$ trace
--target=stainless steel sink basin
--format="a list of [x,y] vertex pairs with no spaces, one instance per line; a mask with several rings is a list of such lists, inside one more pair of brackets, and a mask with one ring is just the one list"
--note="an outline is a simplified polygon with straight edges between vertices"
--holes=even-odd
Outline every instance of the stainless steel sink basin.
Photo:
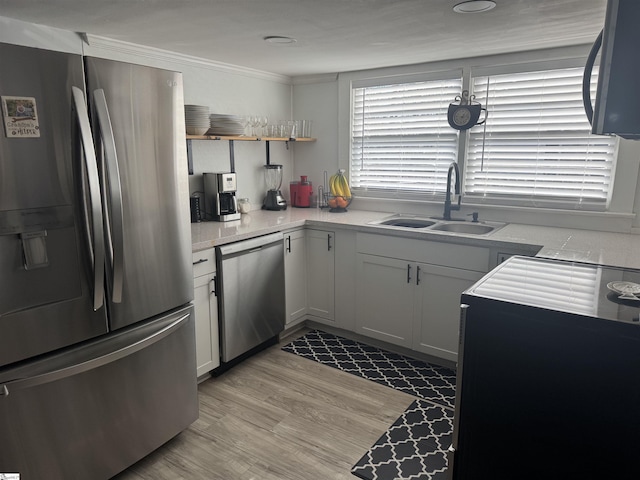
[[375,225],[403,229],[410,229],[428,231],[436,231],[444,233],[474,235],[488,235],[504,226],[504,223],[492,222],[480,222],[458,221],[444,220],[440,218],[431,218],[408,214],[394,214],[381,219],[369,222],[370,225]]
[[405,218],[399,217],[397,218],[390,219],[377,223],[380,225],[395,226],[399,227],[416,228],[422,228],[429,227],[437,223],[434,221],[416,218]]
[[442,223],[434,226],[430,228],[430,230],[447,232],[456,233],[473,234],[480,235],[486,234],[496,229],[496,227],[484,224],[476,223]]
[[393,215],[374,221],[369,222],[369,224],[374,225],[402,228],[421,229],[430,227],[436,224],[437,220],[427,218],[415,215],[407,214],[393,214]]

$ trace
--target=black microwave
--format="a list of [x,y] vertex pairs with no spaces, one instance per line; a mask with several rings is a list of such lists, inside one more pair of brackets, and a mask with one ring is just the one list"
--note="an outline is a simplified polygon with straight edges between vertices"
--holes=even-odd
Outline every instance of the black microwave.
[[[587,62],[583,87],[583,95],[585,99],[585,110],[592,124],[592,133],[604,135],[614,134],[629,139],[640,139],[640,55],[638,51],[640,44],[640,0],[608,0],[604,27],[593,46]],[[594,62],[599,50],[601,50],[598,82],[596,96],[593,108],[588,90]]]

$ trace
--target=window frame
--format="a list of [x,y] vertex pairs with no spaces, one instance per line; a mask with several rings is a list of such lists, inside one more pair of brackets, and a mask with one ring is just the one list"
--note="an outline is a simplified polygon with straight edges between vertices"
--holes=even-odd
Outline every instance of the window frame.
[[[351,176],[353,144],[353,138],[352,133],[354,117],[353,109],[355,90],[359,88],[423,82],[454,80],[459,80],[463,83],[463,68],[456,68],[454,69],[442,70],[433,72],[387,77],[378,77],[359,79],[352,82],[350,86],[350,99],[349,106],[350,110],[349,125],[349,157],[348,162],[349,166],[347,170]],[[427,198],[434,200],[439,200],[444,198],[445,189],[443,187],[442,192],[430,190],[422,192],[397,190],[390,189],[386,190],[382,189],[361,189],[351,185],[355,196],[360,196],[378,198],[413,200],[423,200]],[[460,150],[459,138],[457,141],[455,158],[459,158]],[[387,194],[382,197],[382,193]]]
[[[592,201],[588,200],[582,201],[575,197],[568,198],[564,197],[491,195],[485,196],[479,194],[463,192],[468,200],[477,204],[494,205],[525,206],[537,208],[556,209],[578,209],[588,211],[604,211],[608,210],[612,197],[617,164],[618,142],[617,137],[614,141],[612,164],[610,172],[610,182],[606,200],[602,201]],[[489,65],[471,68],[466,72],[469,85],[473,85],[473,78],[480,77],[549,71],[584,67],[587,58],[574,57],[560,60],[540,61],[514,65]],[[462,185],[466,184],[466,177],[471,129],[464,132],[459,159],[462,180]],[[478,99],[485,106],[482,98]]]
[[[338,167],[350,171],[351,86],[352,82],[364,79],[374,79],[391,82],[400,75],[417,75],[462,68],[465,73],[463,77],[463,89],[468,89],[470,76],[467,72],[481,68],[498,68],[520,70],[527,67],[535,68],[558,64],[564,65],[566,61],[584,62],[592,44],[574,46],[460,59],[439,61],[428,63],[340,73],[337,75],[338,115],[337,135],[338,145]],[[566,224],[565,216],[570,215],[572,224],[588,226],[588,219],[600,215],[603,223],[606,216],[610,217],[610,228],[621,228],[634,217],[634,201],[640,168],[640,143],[620,139],[611,191],[611,200],[605,212],[584,210],[580,216],[576,217],[576,210],[546,205],[542,208],[510,205],[476,204],[469,199],[463,198],[463,206],[471,207],[481,207],[483,212],[508,220],[512,214],[521,217],[525,215],[534,223],[547,224],[557,222],[559,226]],[[357,208],[387,211],[411,211],[432,204],[440,203],[442,199],[423,199],[407,200],[369,197],[357,199]],[[466,148],[466,135],[460,135],[459,139],[462,149]]]

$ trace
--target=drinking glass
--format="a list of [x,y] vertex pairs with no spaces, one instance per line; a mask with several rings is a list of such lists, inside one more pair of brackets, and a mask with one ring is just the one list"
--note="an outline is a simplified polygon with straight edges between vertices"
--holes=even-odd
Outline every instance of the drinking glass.
[[311,138],[311,127],[312,121],[310,120],[302,120],[301,123],[301,129],[300,136],[306,138]]
[[268,130],[267,132],[266,128],[268,124],[268,117],[266,116],[260,116],[259,119],[260,132],[259,135],[262,136],[267,136],[268,134]]
[[251,126],[251,117],[249,116],[242,116],[241,118],[241,122],[243,126],[244,130],[243,131],[243,136],[251,136],[251,132],[249,127]]
[[258,136],[257,129],[257,128],[260,124],[260,120],[258,116],[252,115],[250,118],[251,132],[251,136]]
[[284,138],[292,138],[290,139],[296,138],[297,134],[296,127],[296,122],[292,120],[291,120],[287,122],[287,134]]

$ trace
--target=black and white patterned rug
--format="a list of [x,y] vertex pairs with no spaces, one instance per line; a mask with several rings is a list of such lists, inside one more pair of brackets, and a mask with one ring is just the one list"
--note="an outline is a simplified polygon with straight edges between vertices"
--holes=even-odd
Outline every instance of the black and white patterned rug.
[[351,471],[355,475],[366,480],[418,479],[423,480],[447,480],[447,461],[446,452],[450,445],[453,426],[453,414],[449,409],[417,398],[407,409],[379,439],[374,445],[354,466]]
[[290,352],[396,389],[423,399],[430,400],[446,407],[454,408],[456,375],[453,370],[435,365],[321,331],[315,330],[282,347],[282,350]]
[[451,443],[455,394],[455,371],[324,332],[315,330],[282,347],[284,351],[290,352],[399,390],[418,397],[385,433],[354,466],[351,471],[355,475],[366,480],[445,480],[447,467],[446,452]]

